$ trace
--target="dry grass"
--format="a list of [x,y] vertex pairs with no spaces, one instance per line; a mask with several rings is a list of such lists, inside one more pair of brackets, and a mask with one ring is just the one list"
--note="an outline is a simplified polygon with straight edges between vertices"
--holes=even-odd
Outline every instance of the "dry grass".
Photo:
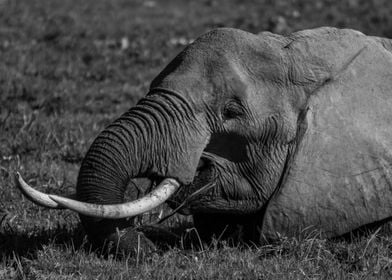
[[355,28],[372,35],[392,36],[392,4],[386,0],[308,1],[302,0],[282,1],[228,1],[208,0],[195,2],[176,0],[167,1],[89,0],[84,1],[34,0],[2,0],[0,4],[0,279],[251,279],[391,279],[392,251],[392,239],[388,233],[371,234],[352,241],[326,241],[313,236],[296,239],[283,239],[275,245],[253,248],[238,248],[225,245],[213,245],[202,250],[187,250],[175,248],[151,255],[119,260],[101,257],[90,251],[76,215],[67,211],[59,212],[42,209],[25,200],[14,187],[13,172],[20,169],[28,181],[45,191],[63,194],[73,192],[79,165],[84,154],[95,136],[109,123],[137,101],[145,93],[151,80],[186,43],[211,28],[224,26],[241,28],[253,32],[268,30],[283,33],[324,25]]

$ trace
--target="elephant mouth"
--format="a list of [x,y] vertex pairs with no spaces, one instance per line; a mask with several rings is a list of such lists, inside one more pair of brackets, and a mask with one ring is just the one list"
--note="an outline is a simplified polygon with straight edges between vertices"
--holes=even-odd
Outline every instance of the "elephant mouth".
[[186,185],[182,185],[166,202],[176,212],[180,213],[184,215],[188,215],[192,214],[192,204],[200,199],[201,197],[206,195],[213,190],[216,185],[217,180],[217,176],[216,163],[213,159],[212,156],[207,153],[203,153],[202,157],[200,159],[192,182]]
[[199,161],[195,174],[194,178],[191,184],[191,190],[196,187],[197,188],[202,188],[216,179],[216,163],[210,155],[206,153],[203,153],[203,154]]

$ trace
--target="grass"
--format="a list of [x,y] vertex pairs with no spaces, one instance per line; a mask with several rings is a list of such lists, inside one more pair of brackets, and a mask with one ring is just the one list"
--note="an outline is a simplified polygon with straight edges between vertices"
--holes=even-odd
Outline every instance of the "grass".
[[[53,240],[44,242],[39,249],[24,256],[19,253],[15,253],[11,256],[0,267],[0,276],[16,276],[23,279],[169,279],[390,279],[392,275],[392,255],[391,250],[392,242],[389,237],[374,235],[351,243],[343,242],[332,242],[309,236],[303,239],[283,239],[277,244],[251,248],[242,248],[229,246],[225,244],[214,244],[202,250],[184,250],[180,248],[173,248],[162,253],[156,253],[146,256],[118,260],[110,256],[106,258],[100,257],[90,251],[85,247],[71,243],[76,234],[70,233],[68,241],[56,239],[52,236]],[[62,231],[60,239],[65,238],[67,232]]]
[[[77,1],[43,0],[2,0],[0,4],[0,279],[257,279],[387,279],[392,277],[392,238],[390,231],[362,236],[351,241],[319,239],[317,235],[294,239],[283,239],[276,244],[251,248],[240,248],[216,243],[207,248],[190,250],[177,247],[154,254],[124,259],[105,258],[91,252],[76,215],[67,211],[52,211],[40,208],[25,200],[13,185],[13,171],[20,170],[29,182],[44,191],[62,194],[73,193],[79,166],[84,154],[94,138],[102,129],[145,94],[152,79],[188,42],[210,29],[223,26],[241,28],[255,33],[264,30],[282,33],[325,25],[354,28],[371,35],[392,37],[392,4],[387,0],[308,1],[302,0],[225,1],[207,0],[194,2],[177,0],[162,1],[94,0]],[[171,223],[175,224],[180,218],[176,217]]]

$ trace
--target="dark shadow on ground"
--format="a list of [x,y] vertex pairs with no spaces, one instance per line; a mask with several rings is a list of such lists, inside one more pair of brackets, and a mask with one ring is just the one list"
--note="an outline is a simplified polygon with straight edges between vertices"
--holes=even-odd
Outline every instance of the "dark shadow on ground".
[[15,255],[20,257],[35,258],[38,250],[42,249],[43,246],[53,244],[77,249],[82,247],[88,249],[88,243],[86,240],[84,231],[80,225],[75,228],[70,229],[69,227],[60,225],[54,228],[48,229],[35,229],[28,231],[19,231],[6,223],[0,230],[0,262]]
[[[33,259],[37,257],[37,252],[42,249],[44,245],[53,245],[76,250],[84,250],[88,252],[95,252],[99,255],[105,257],[111,254],[114,254],[115,248],[109,249],[104,246],[99,248],[94,247],[87,239],[86,233],[81,225],[71,228],[65,225],[60,225],[50,229],[38,228],[22,231],[6,223],[0,229],[0,262],[15,256]],[[192,224],[184,223],[174,227],[167,228],[163,227],[149,226],[142,227],[141,232],[149,239],[153,242],[159,252],[164,252],[174,247],[185,249],[199,249],[202,247],[200,239],[195,229],[192,229]]]

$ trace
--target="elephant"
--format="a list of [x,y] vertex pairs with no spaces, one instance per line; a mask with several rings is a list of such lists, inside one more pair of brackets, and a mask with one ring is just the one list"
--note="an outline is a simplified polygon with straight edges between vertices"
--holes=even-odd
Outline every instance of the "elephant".
[[[182,215],[193,215],[194,224],[202,240],[208,240],[213,236],[238,236],[238,240],[259,244],[287,236],[295,236],[309,230],[317,230],[325,238],[340,236],[371,223],[388,221],[392,213],[392,40],[363,34],[356,30],[322,27],[300,31],[285,36],[266,32],[255,34],[232,28],[219,28],[206,33],[187,46],[153,80],[146,96],[102,131],[93,142],[81,164],[75,194],[69,197],[46,194],[34,189],[17,172],[16,184],[30,200],[44,207],[69,209],[79,213],[81,221],[91,242],[95,244],[113,242],[122,250],[129,250],[136,234],[128,219],[165,203]],[[156,185],[150,193],[136,200],[125,202],[124,193],[132,178],[145,178]]]

